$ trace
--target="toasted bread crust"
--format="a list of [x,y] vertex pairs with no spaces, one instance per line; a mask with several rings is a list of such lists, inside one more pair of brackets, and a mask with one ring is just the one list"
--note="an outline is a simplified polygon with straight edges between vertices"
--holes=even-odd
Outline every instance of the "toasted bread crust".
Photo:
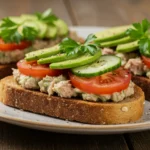
[[12,75],[12,68],[16,68],[16,63],[10,63],[12,64],[8,64],[4,65],[0,64],[0,79],[1,79],[7,76]]
[[37,113],[44,114],[50,116],[57,117],[63,119],[80,122],[94,124],[115,124],[126,123],[137,120],[142,116],[143,112],[144,93],[143,92],[138,86],[135,86],[135,91],[136,91],[134,95],[118,103],[110,102],[105,103],[97,102],[89,102],[81,100],[73,99],[68,99],[55,96],[49,96],[46,94],[36,91],[32,91],[24,89],[18,85],[17,85],[12,76],[10,76],[1,80],[0,85],[0,99],[4,104],[21,109]]
[[132,76],[132,81],[137,85],[144,91],[145,95],[145,99],[149,101],[150,101],[150,79],[146,78],[147,77],[137,76]]

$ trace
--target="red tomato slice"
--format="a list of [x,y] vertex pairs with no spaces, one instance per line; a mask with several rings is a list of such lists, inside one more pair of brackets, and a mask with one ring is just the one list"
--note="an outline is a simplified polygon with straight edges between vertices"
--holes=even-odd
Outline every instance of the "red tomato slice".
[[31,61],[33,62],[27,62],[24,60],[22,60],[18,62],[17,65],[18,68],[21,73],[28,76],[37,77],[41,78],[47,76],[45,75],[53,76],[57,76],[62,74],[62,70],[51,69],[50,70],[49,65],[39,65],[35,62]]
[[70,73],[70,75],[69,73],[70,79],[74,87],[78,88],[83,91],[88,93],[99,94],[111,94],[115,92],[120,92],[122,90],[126,89],[129,85],[131,78],[131,72],[130,74],[129,70],[126,70],[121,67],[121,68],[118,69],[112,72],[109,72],[100,76],[93,77],[91,78],[87,78],[79,77]]
[[142,57],[143,61],[145,65],[149,68],[150,68],[150,58],[143,56]]
[[0,40],[0,50],[3,51],[9,51],[16,50],[17,49],[22,50],[30,46],[31,44],[31,42],[27,41],[23,41],[17,44],[18,43],[5,43],[1,38]]

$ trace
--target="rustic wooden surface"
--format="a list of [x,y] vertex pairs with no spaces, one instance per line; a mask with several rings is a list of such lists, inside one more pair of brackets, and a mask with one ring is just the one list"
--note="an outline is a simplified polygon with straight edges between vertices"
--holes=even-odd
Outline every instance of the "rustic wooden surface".
[[[63,19],[70,25],[108,26],[113,26],[125,24],[142,20],[144,18],[150,19],[149,8],[150,4],[150,0],[79,0],[43,0],[15,0],[11,1],[7,0],[0,0],[0,18],[7,16],[18,15],[22,13],[32,13],[38,11],[42,11],[47,8],[51,7],[56,14]],[[74,135],[54,133],[34,130],[16,126],[1,122],[0,123],[0,150],[49,150],[47,149],[54,150],[150,150],[150,131],[135,133],[115,135]]]

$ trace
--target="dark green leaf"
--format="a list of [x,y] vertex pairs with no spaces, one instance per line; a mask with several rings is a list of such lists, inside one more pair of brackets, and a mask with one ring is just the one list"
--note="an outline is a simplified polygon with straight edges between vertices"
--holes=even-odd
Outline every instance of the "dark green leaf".
[[7,17],[5,18],[3,18],[2,21],[1,27],[4,27],[5,28],[17,26],[18,25],[9,18]]
[[36,38],[38,33],[34,28],[25,26],[23,28],[22,33],[18,32],[18,29],[22,24],[17,23],[13,21],[9,18],[7,18],[9,17],[5,18],[2,20],[2,24],[0,26],[1,29],[0,36],[5,42],[14,42],[18,43],[22,41],[23,40],[31,40],[31,41],[35,39]]
[[143,19],[141,23],[133,23],[133,27],[135,28],[129,28],[126,32],[126,34],[130,36],[131,38],[139,40],[140,39],[146,36],[147,33],[150,27],[150,22],[146,19],[144,19],[144,21]]
[[144,39],[140,39],[138,43],[139,45],[140,53],[146,56],[150,57],[150,39],[148,38],[142,38]]
[[42,13],[37,13],[35,14],[39,20],[44,22],[50,25],[54,25],[54,20],[55,22],[58,18],[53,14],[51,9],[49,9],[47,10]]
[[93,34],[89,34],[85,41],[85,44],[87,44],[94,41],[97,37]]
[[35,38],[36,38],[38,33],[37,30],[33,29],[35,28],[24,26],[23,29],[23,35],[24,39],[27,39],[31,41],[35,40]]
[[59,44],[62,51],[66,53],[68,55],[74,55],[78,54],[79,55],[85,53],[89,53],[90,55],[94,55],[99,49],[100,51],[99,44],[95,42],[96,37],[92,34],[90,34],[87,38],[84,44],[80,45],[82,44],[79,44],[75,41],[69,38],[66,38]]

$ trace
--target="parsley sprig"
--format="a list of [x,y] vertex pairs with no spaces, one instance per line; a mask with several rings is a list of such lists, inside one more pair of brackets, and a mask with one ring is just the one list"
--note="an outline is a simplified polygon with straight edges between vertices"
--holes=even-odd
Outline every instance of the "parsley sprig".
[[0,26],[0,37],[6,42],[12,42],[19,43],[23,40],[27,40],[31,41],[35,39],[36,38],[38,33],[36,29],[35,31],[35,29],[31,27],[25,26],[22,27],[22,32],[19,32],[18,30],[20,26],[22,26],[23,23],[18,23],[11,20],[10,18],[6,17],[7,18],[3,18],[2,21],[1,25]]
[[54,25],[54,22],[59,18],[57,17],[53,14],[51,9],[48,9],[42,13],[39,13],[39,12],[35,14],[39,20],[44,22],[45,23],[49,25]]
[[60,49],[68,55],[68,56],[73,55],[80,54],[89,53],[90,55],[94,55],[96,52],[100,50],[99,43],[95,42],[96,37],[97,38],[94,34],[90,34],[86,39],[84,44],[80,44],[73,40],[69,38],[65,38],[59,45],[60,45]]
[[150,27],[150,23],[147,19],[143,19],[141,23],[135,23],[133,24],[133,28],[129,28],[126,32],[127,36],[128,35],[132,38],[136,40],[138,40],[139,47],[140,51],[140,53],[146,56],[150,57],[150,35],[149,31]]

